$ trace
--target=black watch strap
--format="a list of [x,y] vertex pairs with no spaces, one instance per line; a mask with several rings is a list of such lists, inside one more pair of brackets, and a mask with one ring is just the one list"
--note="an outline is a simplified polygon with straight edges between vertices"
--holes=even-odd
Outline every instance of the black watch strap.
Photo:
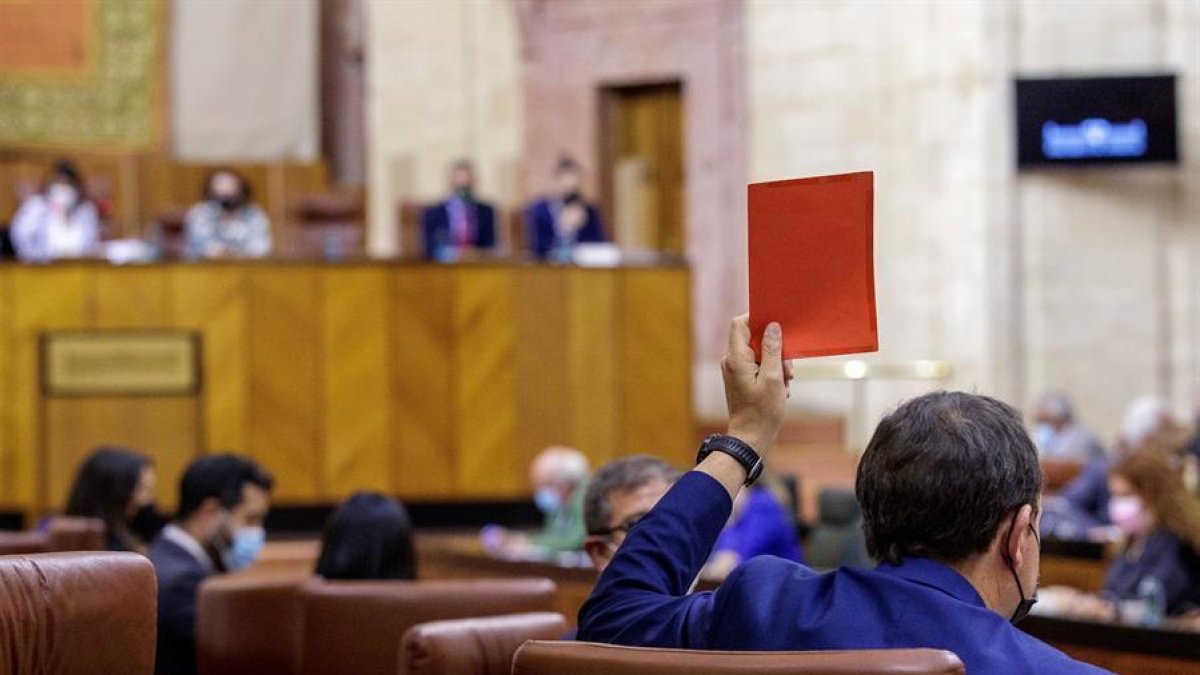
[[739,462],[747,472],[746,486],[752,485],[762,473],[764,464],[761,458],[750,445],[735,437],[724,435],[709,435],[701,445],[696,459],[697,465],[714,451],[719,451],[731,456]]

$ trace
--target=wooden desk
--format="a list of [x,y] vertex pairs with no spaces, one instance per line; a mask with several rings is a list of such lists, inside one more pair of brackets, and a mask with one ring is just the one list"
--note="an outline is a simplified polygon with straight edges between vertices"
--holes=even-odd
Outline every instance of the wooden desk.
[[1120,673],[1136,673],[1140,675],[1181,675],[1185,673],[1200,673],[1200,632],[1167,626],[1152,629],[1134,626],[1034,615],[1021,622],[1018,626],[1026,632],[1060,649],[1074,658]]
[[1093,593],[1100,591],[1110,563],[1108,551],[1101,543],[1081,541],[1067,541],[1048,538],[1043,541],[1040,562],[1040,579],[1043,586],[1051,586],[1062,585]]
[[[576,445],[598,465],[617,454],[652,452],[687,467],[693,452],[689,271],[682,266],[587,269],[516,264],[431,265],[368,261],[331,265],[302,262],[228,262],[117,267],[96,263],[67,263],[39,266],[0,265],[0,507],[34,515],[61,506],[80,459],[97,443],[125,444],[149,453],[158,463],[161,503],[172,508],[179,471],[198,453],[226,449],[252,455],[277,476],[277,505],[329,504],[356,490],[372,489],[416,500],[488,500],[527,497],[527,468],[534,453],[555,442]],[[113,396],[49,401],[40,388],[38,338],[47,330],[165,329],[195,331],[202,341],[202,388],[195,400]]]

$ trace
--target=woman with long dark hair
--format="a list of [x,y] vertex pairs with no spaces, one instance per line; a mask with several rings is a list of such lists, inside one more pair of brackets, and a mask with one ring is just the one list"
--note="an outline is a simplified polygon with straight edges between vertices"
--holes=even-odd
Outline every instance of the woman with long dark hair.
[[127,449],[104,447],[94,451],[79,468],[67,504],[65,516],[98,518],[104,521],[106,529],[106,545],[109,550],[144,552],[162,524],[155,507],[156,473],[152,462],[145,456]]
[[329,580],[412,580],[416,578],[417,566],[413,528],[407,512],[399,502],[380,494],[361,492],[353,495],[342,504],[329,519],[323,534],[321,551],[316,568],[316,574]]

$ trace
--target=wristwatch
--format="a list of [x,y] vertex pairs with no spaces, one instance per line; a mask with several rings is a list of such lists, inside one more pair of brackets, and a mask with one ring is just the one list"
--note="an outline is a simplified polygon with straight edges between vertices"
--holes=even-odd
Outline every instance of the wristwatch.
[[758,479],[764,469],[764,462],[757,452],[748,444],[737,438],[732,436],[714,434],[707,437],[702,443],[699,449],[696,462],[698,464],[714,451],[722,452],[729,455],[738,461],[748,473],[744,486],[750,486]]

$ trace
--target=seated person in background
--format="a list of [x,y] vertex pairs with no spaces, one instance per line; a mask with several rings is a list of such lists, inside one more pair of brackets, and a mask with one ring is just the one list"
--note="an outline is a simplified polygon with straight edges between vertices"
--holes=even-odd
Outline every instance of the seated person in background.
[[84,461],[77,472],[64,515],[75,517],[99,518],[105,522],[106,549],[114,551],[132,551],[144,554],[163,524],[155,506],[156,486],[156,471],[150,460],[141,454],[118,448],[98,448]]
[[332,514],[323,532],[320,552],[315,571],[317,575],[329,580],[414,580],[417,576],[417,562],[413,528],[407,512],[399,502],[377,493],[360,492],[351,496]]
[[722,580],[741,563],[759,555],[771,555],[801,564],[804,560],[797,536],[795,520],[763,480],[770,480],[769,476],[762,476],[755,485],[739,493],[733,504],[731,517],[716,541],[713,553],[702,574],[705,579]]
[[1108,474],[1113,464],[1126,454],[1160,435],[1177,433],[1170,406],[1165,400],[1155,396],[1143,396],[1133,401],[1126,409],[1122,422],[1119,440],[1112,454],[1091,460],[1075,478],[1062,488],[1059,494],[1046,500],[1045,529],[1055,537],[1070,539],[1095,539],[1104,537],[1105,529],[1110,523],[1108,519]]
[[457,260],[470,249],[489,250],[494,249],[496,244],[495,209],[489,203],[477,200],[474,191],[474,172],[471,163],[465,160],[459,160],[452,165],[450,175],[451,195],[444,201],[426,209],[422,215],[422,228],[426,259],[448,262]]
[[598,208],[584,201],[581,195],[582,169],[571,157],[563,155],[558,162],[554,171],[553,194],[534,202],[527,209],[526,218],[531,251],[537,259],[559,262],[569,262],[572,248],[576,243],[603,242],[605,238]]
[[1138,598],[1142,581],[1153,577],[1161,585],[1165,595],[1165,610],[1167,615],[1181,614],[1200,606],[1200,502],[1183,485],[1179,455],[1164,448],[1150,446],[1129,454],[1114,467],[1109,480],[1110,499],[1109,504],[1110,519],[1121,532],[1123,542],[1120,554],[1116,556],[1105,578],[1103,590],[1110,596],[1126,600]]
[[1072,404],[1065,394],[1051,392],[1043,395],[1039,400],[1034,411],[1035,427],[1035,440],[1042,457],[1052,459],[1066,459],[1083,461],[1101,459],[1106,455],[1104,449],[1092,434],[1076,420]]
[[597,571],[603,571],[628,533],[680,477],[682,473],[659,458],[641,454],[616,459],[607,463],[596,472],[589,483],[584,498],[584,519],[587,530],[584,548]]
[[31,195],[22,202],[13,218],[10,236],[19,257],[26,261],[44,261],[60,258],[80,257],[89,254],[99,245],[100,225],[97,208],[86,196],[82,179],[74,164],[62,160],[55,166],[42,191]]
[[762,341],[761,366],[751,346],[748,316],[735,320],[722,367],[730,416],[728,435],[705,441],[696,470],[684,475],[625,539],[579,613],[579,640],[657,647],[734,650],[807,650],[929,648],[953,650],[973,675],[1046,672],[1078,673],[1103,671],[1077,661],[1013,626],[1035,602],[1039,569],[1039,514],[1042,479],[1036,450],[1017,411],[996,399],[959,392],[937,392],[906,401],[881,421],[859,462],[856,485],[869,551],[882,564],[875,570],[845,568],[820,575],[794,562],[763,555],[738,567],[717,591],[687,594],[731,513],[733,499],[766,460],[784,419],[788,375],[781,358],[783,338],[778,324],[769,324]]
[[229,454],[203,456],[190,465],[181,479],[177,517],[174,523],[166,526],[149,548],[148,557],[154,565],[158,584],[158,615],[156,675],[189,675],[196,672],[195,634],[198,587],[209,576],[243,569],[250,565],[261,551],[265,538],[263,526],[269,507],[273,479],[253,461]]
[[519,558],[552,556],[557,553],[581,550],[586,534],[583,516],[583,503],[588,481],[589,467],[587,459],[579,450],[563,446],[553,446],[540,452],[531,464],[530,477],[534,492],[534,502],[545,518],[542,531],[532,536],[509,531],[497,526],[488,526],[480,533],[484,549],[503,557]]
[[271,227],[266,214],[256,205],[252,203],[250,186],[242,176],[230,170],[219,170],[210,174],[205,184],[203,201],[190,208],[185,217],[185,256],[190,259],[231,257],[238,258],[257,258],[267,256],[272,248]]

